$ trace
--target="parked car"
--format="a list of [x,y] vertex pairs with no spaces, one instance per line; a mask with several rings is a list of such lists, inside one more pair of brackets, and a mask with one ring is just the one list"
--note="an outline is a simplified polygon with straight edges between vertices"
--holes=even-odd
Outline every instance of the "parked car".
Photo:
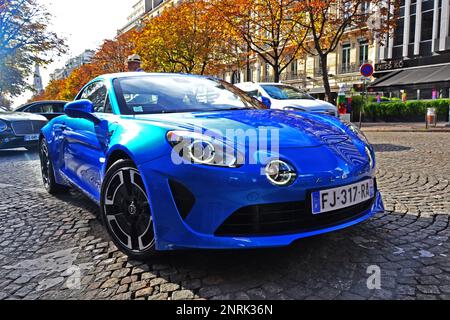
[[30,113],[39,114],[45,117],[49,120],[51,120],[56,117],[60,116],[64,114],[64,107],[67,101],[37,101],[39,102],[34,102],[26,104],[20,107],[15,110],[17,112],[23,112]]
[[36,149],[38,145],[40,129],[49,121],[45,117],[38,115],[24,113],[0,111],[0,149],[7,149],[24,147],[28,149]]
[[251,96],[256,98],[263,102],[264,104],[273,109],[290,110],[298,110],[316,113],[322,113],[338,117],[338,111],[337,107],[330,103],[321,100],[317,100],[306,92],[289,85],[277,83],[259,83],[248,82],[244,83],[236,84],[236,86]]
[[[41,167],[44,185],[49,193],[63,192],[70,187],[76,187],[98,204],[106,227],[116,245],[132,258],[145,260],[159,250],[194,249],[237,249],[286,246],[298,239],[342,229],[359,223],[384,210],[381,196],[377,188],[375,154],[364,135],[355,127],[328,116],[288,110],[271,110],[227,82],[207,77],[176,74],[124,73],[100,76],[86,85],[72,102],[65,106],[66,115],[53,119],[42,130],[40,141]],[[262,136],[268,129],[277,130],[278,139],[255,149],[246,138],[235,144],[225,137],[225,131],[252,132],[266,142]]]

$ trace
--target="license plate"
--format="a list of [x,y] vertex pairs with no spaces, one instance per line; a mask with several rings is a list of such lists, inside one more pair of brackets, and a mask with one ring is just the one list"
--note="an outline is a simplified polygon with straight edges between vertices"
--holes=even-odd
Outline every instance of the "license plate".
[[39,139],[39,134],[34,134],[32,135],[28,135],[24,136],[24,141],[38,141]]
[[314,215],[325,213],[353,206],[362,203],[375,197],[374,179],[370,179],[354,184],[336,188],[314,192],[312,194],[312,210]]

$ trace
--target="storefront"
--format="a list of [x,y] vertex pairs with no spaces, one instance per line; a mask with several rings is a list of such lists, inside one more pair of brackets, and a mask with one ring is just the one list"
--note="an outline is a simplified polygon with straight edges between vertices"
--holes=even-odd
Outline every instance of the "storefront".
[[[379,50],[377,62],[375,66],[375,82],[368,88],[372,92],[377,92],[390,97],[402,97],[410,100],[421,99],[448,98],[450,87],[450,8],[449,0],[436,0],[432,1],[422,0],[400,0],[399,5],[399,14],[394,30],[383,36],[384,41]],[[389,9],[394,16],[395,6],[389,1]]]
[[450,98],[450,54],[445,54],[421,59],[393,60],[376,65],[376,74],[377,80],[369,86],[369,91],[382,93],[384,96],[401,98],[404,93],[408,100],[425,99],[446,98]]

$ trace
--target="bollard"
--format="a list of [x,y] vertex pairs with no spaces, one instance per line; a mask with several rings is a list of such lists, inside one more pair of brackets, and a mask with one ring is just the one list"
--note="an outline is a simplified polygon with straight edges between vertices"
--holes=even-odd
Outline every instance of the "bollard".
[[436,110],[435,108],[427,108],[427,112],[426,121],[427,129],[429,126],[433,126],[436,127],[437,123]]

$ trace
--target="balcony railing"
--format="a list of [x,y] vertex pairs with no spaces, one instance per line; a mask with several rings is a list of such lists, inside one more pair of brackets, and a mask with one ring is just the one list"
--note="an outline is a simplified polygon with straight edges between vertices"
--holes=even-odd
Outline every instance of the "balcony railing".
[[345,74],[358,72],[358,68],[357,64],[353,63],[348,63],[350,64],[343,64],[339,66],[339,73],[341,74]]
[[300,80],[304,80],[306,77],[307,76],[303,73],[285,73],[280,76],[281,81],[287,81]]
[[[322,77],[323,75],[323,73],[322,68],[316,68],[314,72],[314,76],[317,77]],[[330,73],[330,71],[328,68],[327,72]]]

